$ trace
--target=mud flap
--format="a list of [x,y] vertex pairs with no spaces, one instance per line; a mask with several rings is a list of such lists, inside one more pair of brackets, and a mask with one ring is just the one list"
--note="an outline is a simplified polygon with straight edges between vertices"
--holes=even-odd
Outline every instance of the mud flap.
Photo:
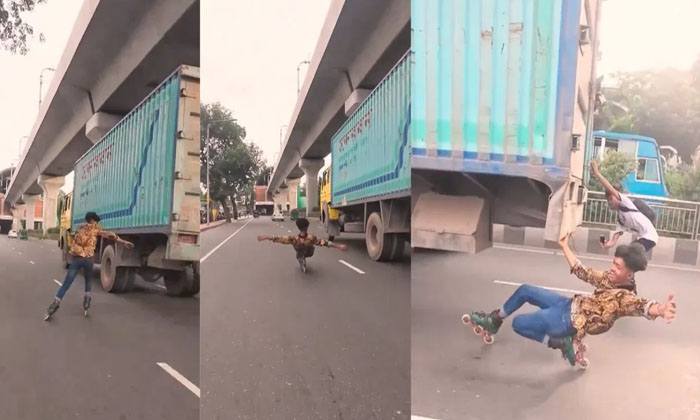
[[556,242],[561,238],[567,234],[575,232],[578,227],[582,225],[584,204],[587,197],[587,189],[579,182],[573,180],[564,184],[553,193],[549,201],[547,217],[545,226],[544,237],[546,241]]
[[492,238],[489,208],[487,201],[482,198],[474,196],[455,196],[443,195],[430,192],[421,194],[416,199],[411,218],[411,247],[457,251],[474,254],[492,246]]

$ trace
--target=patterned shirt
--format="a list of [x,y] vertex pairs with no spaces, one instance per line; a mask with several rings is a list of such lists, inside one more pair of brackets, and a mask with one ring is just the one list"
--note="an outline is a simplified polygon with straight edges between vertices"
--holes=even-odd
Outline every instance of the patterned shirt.
[[294,236],[273,236],[272,241],[276,243],[287,244],[287,245],[291,244],[295,250],[306,249],[315,246],[329,246],[330,242],[324,239],[318,238],[312,235],[307,233],[305,236],[301,236],[301,233]]
[[87,223],[80,227],[73,238],[70,251],[71,255],[84,258],[91,258],[94,254],[97,241],[97,237],[101,234],[105,234],[112,238],[117,238],[116,234],[102,230],[98,224],[93,224]]
[[639,297],[632,291],[620,288],[612,283],[612,274],[608,271],[603,272],[583,266],[579,261],[570,271],[580,279],[594,286],[595,290],[592,295],[575,295],[573,299],[571,318],[576,331],[577,338],[581,339],[587,334],[597,335],[609,330],[617,319],[624,316],[643,316],[649,319],[654,319],[658,316],[649,315],[649,309],[651,305],[658,302]]

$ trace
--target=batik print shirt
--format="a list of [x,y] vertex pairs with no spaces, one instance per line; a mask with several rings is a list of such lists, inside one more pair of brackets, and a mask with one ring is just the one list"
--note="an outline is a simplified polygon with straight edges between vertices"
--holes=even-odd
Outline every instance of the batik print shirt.
[[295,250],[304,249],[316,246],[329,246],[330,242],[326,240],[318,238],[310,234],[306,234],[304,237],[299,234],[293,236],[272,236],[272,242],[290,245],[291,244]]
[[611,280],[612,276],[609,271],[602,272],[594,269],[587,268],[578,261],[571,271],[575,275],[580,279],[594,286],[595,290],[592,295],[575,295],[573,299],[571,319],[576,331],[577,338],[581,339],[587,334],[600,334],[609,330],[617,319],[624,316],[643,316],[650,320],[657,317],[649,314],[649,309],[651,305],[658,302],[639,297],[634,292],[616,287]]
[[71,255],[84,258],[91,258],[94,254],[98,236],[102,233],[113,238],[117,238],[116,234],[102,230],[98,224],[85,224],[78,230],[73,238],[70,251]]

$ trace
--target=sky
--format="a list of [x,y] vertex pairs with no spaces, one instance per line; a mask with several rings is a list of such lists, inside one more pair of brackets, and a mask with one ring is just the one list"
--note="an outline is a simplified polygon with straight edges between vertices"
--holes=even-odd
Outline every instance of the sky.
[[[3,82],[0,88],[0,159],[0,168],[4,169],[12,165],[17,165],[19,153],[19,144],[21,137],[30,135],[38,113],[39,87],[39,77],[42,69],[48,67],[56,67],[67,42],[83,0],[48,0],[47,4],[39,5],[34,12],[25,15],[26,21],[34,26],[36,34],[43,33],[46,38],[45,43],[31,42],[31,50],[26,56],[14,55],[0,50],[0,78]],[[43,92],[45,93],[51,80],[53,72],[45,70]],[[28,140],[22,139],[22,148]]]
[[[261,1],[239,0],[202,0],[201,5],[201,52],[202,98],[204,102],[222,102],[248,131],[247,139],[261,147],[270,165],[279,149],[280,129],[289,122],[297,97],[297,65],[312,55],[331,0],[273,0]],[[688,69],[700,52],[700,0],[665,0],[662,7],[658,0],[605,0],[604,4],[601,32],[602,61],[599,66],[602,73],[669,67]],[[27,20],[46,36],[45,44],[31,43],[32,49],[26,57],[0,51],[0,110],[0,169],[17,162],[19,140],[22,136],[30,134],[38,109],[38,82],[41,68],[56,67],[83,0],[49,0],[47,4],[38,6],[35,12],[26,15]],[[45,91],[53,72],[45,72]],[[308,66],[304,65],[300,68],[302,83]]]

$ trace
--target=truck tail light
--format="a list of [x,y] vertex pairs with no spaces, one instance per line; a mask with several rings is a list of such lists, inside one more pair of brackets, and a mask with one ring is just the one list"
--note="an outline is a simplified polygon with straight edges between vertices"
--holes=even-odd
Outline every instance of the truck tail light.
[[181,243],[192,244],[196,244],[197,242],[197,236],[195,235],[189,235],[179,234],[178,237],[178,242]]

